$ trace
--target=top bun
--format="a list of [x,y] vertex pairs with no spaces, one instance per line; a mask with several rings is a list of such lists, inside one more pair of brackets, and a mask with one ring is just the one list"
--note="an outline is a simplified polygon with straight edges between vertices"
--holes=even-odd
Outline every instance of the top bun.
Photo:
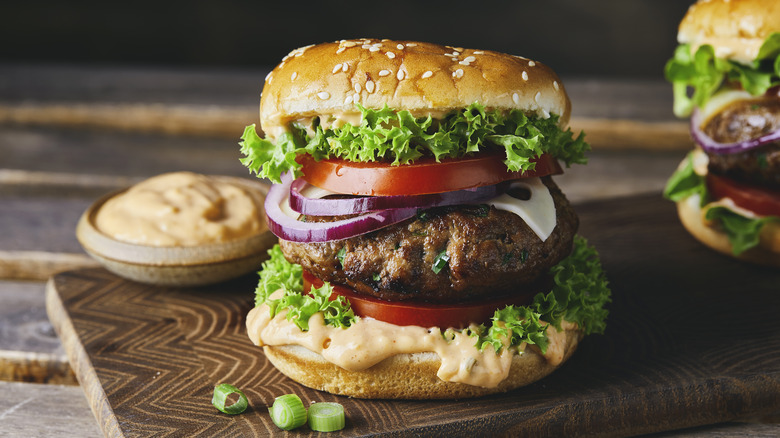
[[712,45],[718,57],[746,64],[752,62],[757,56],[764,41],[771,33],[780,31],[780,3],[776,0],[701,0],[691,6],[679,26],[678,41],[682,44],[691,44],[694,51],[700,46],[707,44]]
[[463,108],[475,102],[493,109],[517,109],[544,117],[554,114],[560,116],[559,124],[563,127],[568,123],[571,104],[560,80],[549,67],[526,58],[490,51],[466,49],[421,42],[361,39],[313,45],[294,50],[266,77],[260,104],[260,122],[267,136],[273,138],[285,130],[290,121],[314,116],[359,113],[356,104],[373,109],[390,108],[409,111],[415,116],[441,116],[454,109]]

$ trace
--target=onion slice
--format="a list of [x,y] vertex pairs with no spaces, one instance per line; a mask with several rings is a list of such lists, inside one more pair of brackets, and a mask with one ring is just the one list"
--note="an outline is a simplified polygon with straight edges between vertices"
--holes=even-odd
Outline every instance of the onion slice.
[[[335,199],[318,199],[329,194],[336,194],[309,184],[304,178],[298,178],[291,184],[289,205],[291,209],[302,214],[317,216],[329,216],[357,214],[389,209],[422,208],[472,203],[477,203],[491,199],[504,193],[508,184],[504,183],[474,188],[441,193],[405,196],[401,195],[393,196],[369,196]],[[310,196],[306,192],[316,192],[316,197]]]
[[701,114],[698,108],[695,108],[691,116],[690,127],[691,134],[695,142],[701,146],[703,150],[709,153],[722,154],[729,154],[738,153],[780,140],[780,130],[776,130],[755,138],[741,142],[727,143],[719,143],[703,132],[701,128],[702,122]]
[[383,210],[333,222],[304,222],[297,219],[297,214],[289,208],[289,197],[292,180],[291,173],[282,174],[282,183],[273,185],[269,190],[264,205],[268,224],[271,232],[281,239],[296,242],[323,242],[350,238],[363,234],[397,223],[415,216],[418,208],[406,208]]

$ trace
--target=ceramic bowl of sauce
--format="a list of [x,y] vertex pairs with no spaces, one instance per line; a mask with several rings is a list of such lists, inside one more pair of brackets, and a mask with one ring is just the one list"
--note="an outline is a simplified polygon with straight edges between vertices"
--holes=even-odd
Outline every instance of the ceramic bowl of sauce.
[[143,283],[174,286],[199,286],[228,280],[259,269],[261,264],[267,257],[267,251],[278,239],[267,229],[263,205],[268,186],[256,180],[224,176],[209,176],[188,172],[172,172],[152,177],[129,188],[106,196],[98,200],[83,213],[76,228],[76,235],[84,250],[110,271],[125,278]]

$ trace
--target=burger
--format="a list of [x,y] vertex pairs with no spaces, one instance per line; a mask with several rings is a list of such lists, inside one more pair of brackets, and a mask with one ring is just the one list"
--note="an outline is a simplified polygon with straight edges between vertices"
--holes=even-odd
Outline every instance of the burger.
[[478,396],[515,389],[548,375],[570,357],[585,334],[604,332],[610,293],[596,250],[577,234],[578,216],[551,177],[570,164],[586,162],[587,142],[566,128],[571,104],[559,77],[548,67],[530,59],[484,50],[473,50],[419,42],[364,39],[321,44],[293,50],[266,78],[260,104],[261,134],[254,125],[247,127],[241,140],[242,161],[254,174],[273,183],[264,202],[269,227],[280,239],[261,269],[254,307],[247,316],[248,335],[279,371],[307,387],[358,398],[446,399]]
[[780,4],[772,0],[713,0],[697,2],[690,7],[679,26],[678,39],[680,44],[665,68],[665,76],[673,85],[675,115],[690,118],[690,128],[695,147],[682,162],[667,184],[664,195],[676,203],[681,223],[695,238],[717,251],[751,262],[780,267],[780,87]]

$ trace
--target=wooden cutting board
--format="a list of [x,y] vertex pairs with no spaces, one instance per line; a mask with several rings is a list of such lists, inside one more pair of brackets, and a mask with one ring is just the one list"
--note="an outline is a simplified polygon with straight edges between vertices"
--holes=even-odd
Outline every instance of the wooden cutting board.
[[[277,395],[296,393],[308,404],[314,401],[337,401],[345,406],[348,418],[344,436],[448,436],[629,435],[676,429],[780,412],[780,271],[744,264],[709,251],[688,236],[677,221],[674,206],[654,194],[578,205],[582,234],[599,249],[613,289],[613,301],[606,334],[587,337],[573,358],[549,377],[533,385],[501,395],[461,401],[368,401],[335,396],[302,387],[278,373],[245,336],[244,319],[253,302],[255,275],[212,287],[187,289],[153,287],[125,281],[100,268],[65,272],[50,279],[47,293],[47,310],[103,431],[108,436],[248,436],[284,434],[270,420],[267,409]],[[242,388],[250,400],[250,410],[239,416],[222,415],[211,404],[213,386],[224,381]],[[312,434],[305,426],[295,433]]]

